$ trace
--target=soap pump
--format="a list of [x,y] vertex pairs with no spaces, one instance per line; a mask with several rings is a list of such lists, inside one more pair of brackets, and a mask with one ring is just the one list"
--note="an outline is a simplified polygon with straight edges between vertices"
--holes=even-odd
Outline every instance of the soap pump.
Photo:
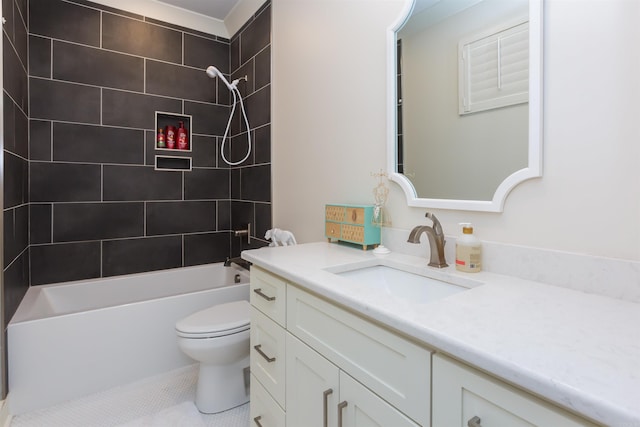
[[455,264],[458,271],[467,272],[477,272],[481,271],[482,257],[482,246],[480,241],[473,233],[473,228],[471,223],[459,223],[462,227],[462,234],[456,241],[456,260]]

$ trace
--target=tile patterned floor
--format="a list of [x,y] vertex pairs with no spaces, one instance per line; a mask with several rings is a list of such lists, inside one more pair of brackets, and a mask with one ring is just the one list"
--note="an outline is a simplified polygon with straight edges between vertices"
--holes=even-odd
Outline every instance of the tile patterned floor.
[[[164,374],[66,402],[41,410],[14,417],[10,427],[114,427],[161,411],[186,401],[194,401],[198,365],[196,364]],[[218,414],[202,416],[204,423],[207,427],[247,427],[249,423],[249,405],[245,404],[237,408]]]

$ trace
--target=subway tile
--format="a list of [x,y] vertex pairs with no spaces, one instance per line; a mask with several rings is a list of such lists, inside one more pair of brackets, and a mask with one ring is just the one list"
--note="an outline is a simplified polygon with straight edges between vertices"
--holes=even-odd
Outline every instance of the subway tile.
[[5,209],[28,203],[29,199],[29,166],[28,161],[13,154],[5,151],[4,156],[4,207]]
[[93,46],[100,46],[100,11],[61,0],[29,0],[29,29],[31,33]]
[[241,195],[243,200],[262,201],[267,202],[271,200],[271,166],[267,164],[268,165],[262,165],[244,168],[241,169]]
[[241,191],[241,179],[240,168],[232,168],[231,171],[231,199],[239,200],[242,198]]
[[245,106],[248,119],[251,128],[255,128],[264,125],[269,124],[271,119],[270,114],[270,105],[271,101],[270,90],[270,84],[257,91],[245,99]]
[[244,63],[263,49],[270,44],[271,32],[271,8],[269,6],[259,14],[242,32],[240,36],[240,41],[241,63]]
[[28,160],[28,120],[25,114],[16,106],[11,98],[4,92],[4,111],[3,115],[4,121],[4,127],[3,131],[4,139],[4,149]]
[[79,4],[98,9],[103,11],[110,12],[120,15],[140,20],[144,20],[145,19],[143,15],[138,14],[121,9],[107,6],[103,4],[87,0],[69,0]]
[[264,238],[266,231],[272,228],[272,222],[271,203],[255,203],[255,232],[254,234],[256,237],[264,240]]
[[217,232],[215,233],[209,233],[185,235],[184,240],[184,262],[185,266],[189,266],[220,262],[224,261],[230,254],[230,232]]
[[31,264],[31,285],[37,285],[70,281],[96,278],[100,277],[100,242],[80,242],[74,243],[43,245],[34,245],[30,246]]
[[144,160],[144,131],[140,130],[65,123],[53,123],[53,161],[85,162],[130,164],[142,164]]
[[235,200],[231,202],[231,226],[233,231],[237,230],[246,229],[247,224],[251,223],[252,229],[254,228],[254,203],[246,201],[239,201]]
[[30,160],[38,160],[51,161],[52,157],[52,125],[50,121],[30,120],[29,157]]
[[30,225],[30,244],[37,244],[52,243],[52,204],[44,204],[32,203],[29,205]]
[[215,167],[217,159],[217,141],[216,137],[212,137],[200,135],[194,135],[192,138],[192,167]]
[[201,103],[185,101],[185,114],[192,115],[192,132],[199,134],[214,135],[223,136],[229,116],[230,108],[226,106]]
[[24,111],[29,111],[29,84],[27,74],[14,50],[9,47],[10,42],[5,33],[3,31],[3,43],[7,48],[3,49],[3,88],[20,108]]
[[104,165],[103,192],[103,199],[106,201],[180,200],[182,199],[182,172],[164,171],[156,171],[153,167],[147,166],[126,166]]
[[162,237],[130,239],[106,241],[102,243],[103,251],[103,277],[144,272],[180,267],[182,266],[182,236],[168,236]]
[[218,200],[217,203],[217,231],[226,230],[231,230],[231,200]]
[[127,237],[138,237],[144,235],[144,203],[71,203],[53,204],[53,242],[81,241],[105,239],[113,239]]
[[271,49],[272,48],[268,47],[256,55],[254,60],[255,68],[255,91],[265,86],[271,82]]
[[190,172],[185,174],[185,200],[216,199],[228,199],[230,196],[230,173],[228,169],[203,169],[195,168]]
[[31,76],[47,78],[51,78],[51,67],[52,39],[31,34],[29,36],[29,75]]
[[23,20],[14,2],[14,11],[15,23],[13,40],[13,44],[16,50],[24,68],[28,70],[28,47],[29,35],[26,26],[26,16],[24,20]]
[[100,124],[100,88],[64,82],[48,80],[37,78],[30,78],[30,100],[31,106],[30,117],[37,119],[47,119],[65,121]]
[[20,255],[11,265],[7,266],[3,273],[4,274],[3,299],[4,324],[7,325],[15,313],[18,307],[29,287],[29,249]]
[[255,164],[269,163],[271,160],[271,138],[270,125],[266,125],[257,129],[253,133],[253,147],[255,162]]
[[103,41],[102,48],[111,50],[180,64],[182,60],[182,33],[165,27],[108,13],[103,13],[102,26]]
[[233,37],[230,43],[230,70],[233,71],[237,69],[240,65],[240,44],[239,37]]
[[8,209],[4,211],[3,229],[4,243],[4,265],[7,266],[19,255],[26,249],[29,244],[29,209],[28,205],[23,205],[14,209]]
[[215,231],[216,223],[216,205],[215,201],[181,201],[176,202],[146,202],[146,228],[147,235],[175,234],[182,233],[190,233],[211,231]]
[[229,74],[229,44],[218,41],[196,36],[189,34],[184,34],[184,65],[195,67],[205,70],[208,66],[212,65],[219,69],[222,73]]
[[14,19],[19,19],[19,17],[14,17],[14,12],[13,1],[2,1],[2,17],[6,20],[3,25],[3,29],[7,34],[12,35],[14,32],[14,25],[15,27]]
[[144,91],[144,59],[142,58],[110,51],[58,41],[53,41],[53,79],[99,86],[142,92]]
[[151,60],[146,60],[146,93],[186,99],[205,102],[215,102],[216,100],[211,80],[203,70],[190,68]]
[[101,165],[58,163],[32,162],[30,166],[30,194],[32,202],[62,202],[85,201],[101,201]]
[[108,89],[104,89],[102,101],[103,111],[102,125],[120,126],[147,129],[155,129],[155,112],[158,111],[174,113],[182,113],[182,100],[169,98]]
[[[231,219],[232,221],[231,230],[243,230],[247,228],[247,224],[251,224],[251,229],[255,229],[254,218],[255,214],[254,209],[254,203],[234,200],[231,203]],[[232,256],[238,256],[243,249],[247,249],[247,237],[237,237],[231,236],[231,252]]]
[[231,81],[235,79],[239,79],[238,88],[244,100],[246,96],[254,91],[255,80],[254,73],[254,63],[253,58],[245,63],[239,68],[232,73],[231,77]]
[[251,141],[251,148],[249,148],[248,132],[245,132],[235,136],[230,139],[230,144],[231,154],[229,155],[229,151],[225,149],[225,152],[227,159],[234,163],[242,161],[238,166],[245,166],[252,165],[254,156],[252,154],[254,146],[254,141]]

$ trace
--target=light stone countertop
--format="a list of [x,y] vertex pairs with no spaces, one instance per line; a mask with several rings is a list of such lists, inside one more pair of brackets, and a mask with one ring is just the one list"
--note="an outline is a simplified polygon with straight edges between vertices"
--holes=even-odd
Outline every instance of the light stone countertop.
[[[319,242],[294,246],[255,249],[242,252],[243,258],[288,280],[374,320],[378,321],[435,349],[444,352],[578,414],[612,427],[640,427],[640,304],[487,272],[468,274],[458,272],[451,266],[445,269],[428,268],[425,258],[393,253],[383,256],[342,244]],[[337,271],[341,266],[372,265],[377,263],[399,267],[404,270],[472,287],[467,290],[427,304],[420,304],[373,289],[327,271]]]

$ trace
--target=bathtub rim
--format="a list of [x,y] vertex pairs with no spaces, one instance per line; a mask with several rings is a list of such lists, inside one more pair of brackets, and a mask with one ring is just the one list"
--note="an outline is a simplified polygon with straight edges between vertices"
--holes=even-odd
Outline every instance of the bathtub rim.
[[[223,262],[168,269],[97,278],[29,286],[15,313],[7,324],[7,327],[19,323],[40,321],[56,317],[77,315],[88,311],[103,310],[124,305],[138,304],[147,301],[166,298],[186,293],[201,293],[212,289],[249,283],[249,271],[235,264],[225,267]],[[181,292],[165,292],[142,299],[138,298],[130,301],[116,304],[109,304],[87,309],[80,308],[76,310],[56,311],[47,294],[47,290],[63,289],[64,290],[80,286],[106,286],[110,283],[114,282],[120,285],[124,281],[138,281],[142,280],[149,281],[158,276],[183,276],[188,274],[213,272],[218,270],[229,271],[241,275],[242,281],[238,283],[220,283],[213,281],[210,286],[193,289],[181,289]]]

